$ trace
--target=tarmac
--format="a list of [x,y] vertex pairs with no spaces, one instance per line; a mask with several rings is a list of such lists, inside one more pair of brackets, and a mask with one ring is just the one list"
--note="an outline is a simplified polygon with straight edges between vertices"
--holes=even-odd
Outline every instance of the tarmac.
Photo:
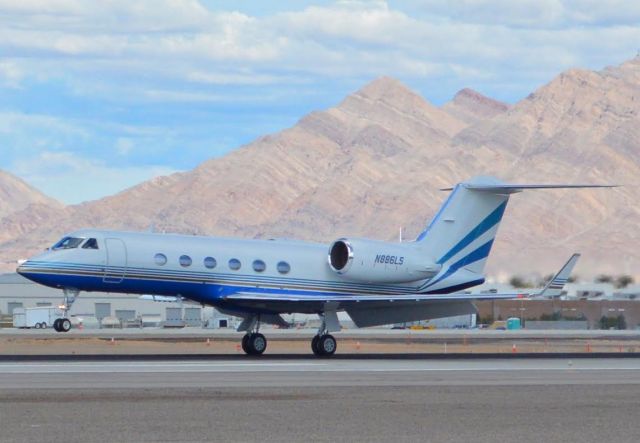
[[212,359],[163,356],[147,360],[122,357],[113,361],[78,359],[71,356],[54,361],[13,361],[8,357],[0,363],[0,441],[279,441],[432,441],[436,442],[491,441],[636,442],[640,437],[640,358],[525,359],[521,358],[463,360],[385,357],[359,358],[346,355],[338,359],[224,357]]

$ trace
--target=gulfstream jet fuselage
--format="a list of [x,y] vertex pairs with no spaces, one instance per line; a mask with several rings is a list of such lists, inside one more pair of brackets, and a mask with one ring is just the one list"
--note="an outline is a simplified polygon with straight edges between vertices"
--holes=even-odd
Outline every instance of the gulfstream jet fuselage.
[[[460,291],[484,283],[483,271],[510,195],[526,189],[569,187],[587,187],[583,185],[508,185],[491,178],[478,178],[457,185],[427,227],[413,242],[397,243],[357,238],[340,238],[329,245],[287,240],[253,240],[85,229],[66,235],[44,253],[25,262],[18,269],[19,273],[40,284],[63,289],[67,295],[82,291],[98,291],[183,297],[221,310],[244,319],[238,330],[248,331],[243,340],[243,348],[249,354],[261,354],[266,349],[266,338],[258,332],[260,322],[286,325],[280,313],[318,313],[324,321],[312,342],[312,349],[316,355],[332,355],[336,348],[336,341],[329,333],[340,329],[336,312],[345,310],[358,326],[369,326],[449,316],[475,312],[472,300],[482,299],[513,298],[517,294],[468,294]],[[57,330],[68,330],[70,323],[65,318],[55,325]],[[568,277],[559,274],[553,282],[556,286]]]

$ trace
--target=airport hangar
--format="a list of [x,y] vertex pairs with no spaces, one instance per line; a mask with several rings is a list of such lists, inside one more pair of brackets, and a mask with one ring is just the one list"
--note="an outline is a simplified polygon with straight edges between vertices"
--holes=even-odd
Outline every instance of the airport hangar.
[[[89,327],[133,325],[134,326],[195,326],[226,327],[231,326],[232,319],[218,313],[211,307],[203,307],[197,304],[166,301],[158,302],[142,299],[138,295],[95,292],[82,292],[74,303],[71,312],[72,316],[81,319],[84,326]],[[61,290],[39,285],[15,273],[0,274],[0,315],[5,325],[9,322],[15,308],[25,308],[45,306],[56,307],[63,303],[63,295]]]
[[[568,294],[560,299],[500,300],[477,302],[480,319],[505,320],[512,317],[519,317],[526,328],[545,329],[599,329],[601,317],[616,318],[623,315],[627,329],[640,329],[640,294],[635,294],[639,288],[631,288],[625,293],[615,293],[599,285],[589,284],[567,284]],[[236,326],[238,320],[220,313],[211,307],[205,307],[190,302],[156,301],[141,299],[138,295],[95,292],[82,292],[72,307],[72,316],[81,319],[85,327],[157,326],[178,327],[185,326],[219,328]],[[0,317],[5,327],[10,323],[14,308],[45,306],[58,307],[63,301],[62,291],[38,285],[15,273],[0,274]],[[440,319],[420,323],[438,328],[457,327],[469,327],[475,325],[475,319],[453,317],[449,319]],[[342,326],[350,328],[354,325],[346,315],[341,317]],[[308,316],[299,316],[286,319],[290,321],[304,321]],[[306,326],[314,327],[316,322],[314,317]],[[477,290],[489,290],[489,285],[484,285]],[[561,321],[539,321],[551,318]]]

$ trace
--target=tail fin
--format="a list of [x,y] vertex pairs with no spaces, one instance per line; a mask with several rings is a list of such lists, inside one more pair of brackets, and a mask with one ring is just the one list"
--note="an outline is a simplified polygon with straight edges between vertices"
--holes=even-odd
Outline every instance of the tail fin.
[[441,267],[440,273],[424,285],[423,289],[429,288],[433,291],[446,288],[445,282],[438,283],[457,272],[458,278],[449,279],[452,285],[456,279],[456,288],[473,286],[483,282],[483,271],[499,226],[511,194],[530,189],[579,188],[614,187],[606,185],[528,185],[506,184],[493,177],[477,177],[445,190],[453,191],[424,231],[416,238],[416,244]]
[[482,274],[484,267],[509,199],[509,193],[502,192],[480,191],[473,186],[488,185],[497,186],[501,184],[497,179],[481,177],[456,185],[443,205],[424,231],[416,239],[443,270],[454,268],[453,271],[463,267],[476,274]]
[[576,252],[560,270],[546,285],[538,295],[538,296],[551,297],[557,297],[561,295],[561,291],[568,280],[572,271],[581,255]]

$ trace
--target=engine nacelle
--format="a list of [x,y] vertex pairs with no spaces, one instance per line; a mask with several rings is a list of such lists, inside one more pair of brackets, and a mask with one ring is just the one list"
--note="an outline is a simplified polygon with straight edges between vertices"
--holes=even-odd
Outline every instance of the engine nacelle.
[[430,259],[414,244],[393,243],[363,239],[351,239],[341,238],[332,243],[329,249],[328,258],[329,265],[332,270],[350,280],[371,283],[407,283],[431,278],[439,272],[441,266]]

